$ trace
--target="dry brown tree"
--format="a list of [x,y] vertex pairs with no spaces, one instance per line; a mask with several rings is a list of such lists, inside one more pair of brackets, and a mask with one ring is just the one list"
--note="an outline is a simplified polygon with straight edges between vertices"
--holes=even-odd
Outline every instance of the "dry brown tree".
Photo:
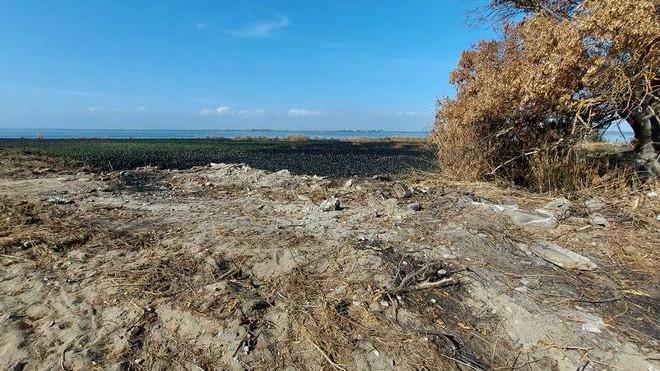
[[636,161],[649,177],[660,177],[660,148],[660,0],[492,0],[488,8],[488,17],[497,21],[502,29],[500,40],[483,41],[463,52],[457,67],[450,75],[450,80],[457,88],[456,97],[438,102],[434,135],[442,168],[457,177],[473,179],[495,174],[524,184],[532,173],[533,161],[543,154],[558,166],[571,166],[567,159],[573,145],[586,137],[624,121],[628,122],[634,131],[636,146]]

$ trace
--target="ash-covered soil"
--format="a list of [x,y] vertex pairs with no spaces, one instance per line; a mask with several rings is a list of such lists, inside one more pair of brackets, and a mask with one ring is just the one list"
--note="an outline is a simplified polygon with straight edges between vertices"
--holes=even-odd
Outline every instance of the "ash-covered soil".
[[658,198],[651,192],[630,196],[636,214],[627,213],[628,206],[597,199],[568,202],[502,190],[502,197],[462,187],[440,186],[425,180],[374,178],[333,179],[258,170],[246,166],[218,164],[184,170],[137,169],[119,172],[94,172],[42,157],[5,154],[0,161],[0,369],[23,370],[155,370],[288,369],[383,370],[387,369],[494,370],[659,370],[658,327]]

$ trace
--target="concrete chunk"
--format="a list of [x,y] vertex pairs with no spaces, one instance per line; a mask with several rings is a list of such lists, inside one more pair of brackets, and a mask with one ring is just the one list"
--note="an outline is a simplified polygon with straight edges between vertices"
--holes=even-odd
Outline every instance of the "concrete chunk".
[[536,212],[527,211],[519,210],[510,210],[508,213],[514,223],[519,226],[543,229],[552,229],[557,227],[558,223],[555,218],[549,215]]
[[555,244],[544,241],[538,241],[533,243],[529,246],[529,250],[536,255],[549,262],[566,269],[573,269],[591,271],[596,269],[597,265],[588,258],[569,250],[563,248]]

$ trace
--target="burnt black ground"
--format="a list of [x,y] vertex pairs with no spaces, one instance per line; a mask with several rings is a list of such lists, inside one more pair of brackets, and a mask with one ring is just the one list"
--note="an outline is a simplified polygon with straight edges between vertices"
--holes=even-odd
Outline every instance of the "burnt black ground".
[[432,151],[426,144],[417,142],[378,142],[358,143],[330,140],[290,141],[234,140],[224,139],[169,139],[149,140],[75,139],[53,140],[23,139],[0,139],[0,149],[25,153],[43,154],[80,162],[104,170],[126,170],[144,166],[153,166],[163,169],[182,169],[214,163],[244,163],[255,168],[274,171],[286,169],[295,174],[313,174],[332,177],[369,176],[383,173],[396,174],[414,169],[424,171],[432,169],[434,165],[434,156]]

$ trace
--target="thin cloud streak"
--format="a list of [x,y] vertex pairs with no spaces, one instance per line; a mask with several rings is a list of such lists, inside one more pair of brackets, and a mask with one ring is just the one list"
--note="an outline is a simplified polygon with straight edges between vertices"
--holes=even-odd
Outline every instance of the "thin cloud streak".
[[288,111],[288,116],[293,118],[302,117],[319,116],[323,112],[319,111],[313,111],[302,108],[293,108]]
[[225,116],[229,115],[241,117],[260,117],[264,115],[266,111],[262,108],[252,109],[242,109],[237,111],[233,109],[229,106],[220,106],[214,109],[208,108],[203,109],[198,113],[203,116],[213,116],[211,115],[220,116]]
[[259,116],[265,113],[265,112],[263,109],[259,108],[254,110],[247,109],[239,110],[237,113],[237,115],[242,116]]
[[204,116],[215,115],[227,115],[233,112],[230,106],[220,106],[214,109],[209,108],[205,108],[200,111],[200,115]]
[[261,38],[270,36],[273,31],[280,29],[285,28],[289,26],[289,20],[287,16],[280,15],[277,19],[265,21],[261,21],[249,26],[242,28],[231,30],[227,30],[226,33],[230,35],[238,37],[251,38]]
[[219,106],[221,107],[217,107],[215,110],[218,115],[224,115],[228,114],[232,112],[231,108],[228,106]]

